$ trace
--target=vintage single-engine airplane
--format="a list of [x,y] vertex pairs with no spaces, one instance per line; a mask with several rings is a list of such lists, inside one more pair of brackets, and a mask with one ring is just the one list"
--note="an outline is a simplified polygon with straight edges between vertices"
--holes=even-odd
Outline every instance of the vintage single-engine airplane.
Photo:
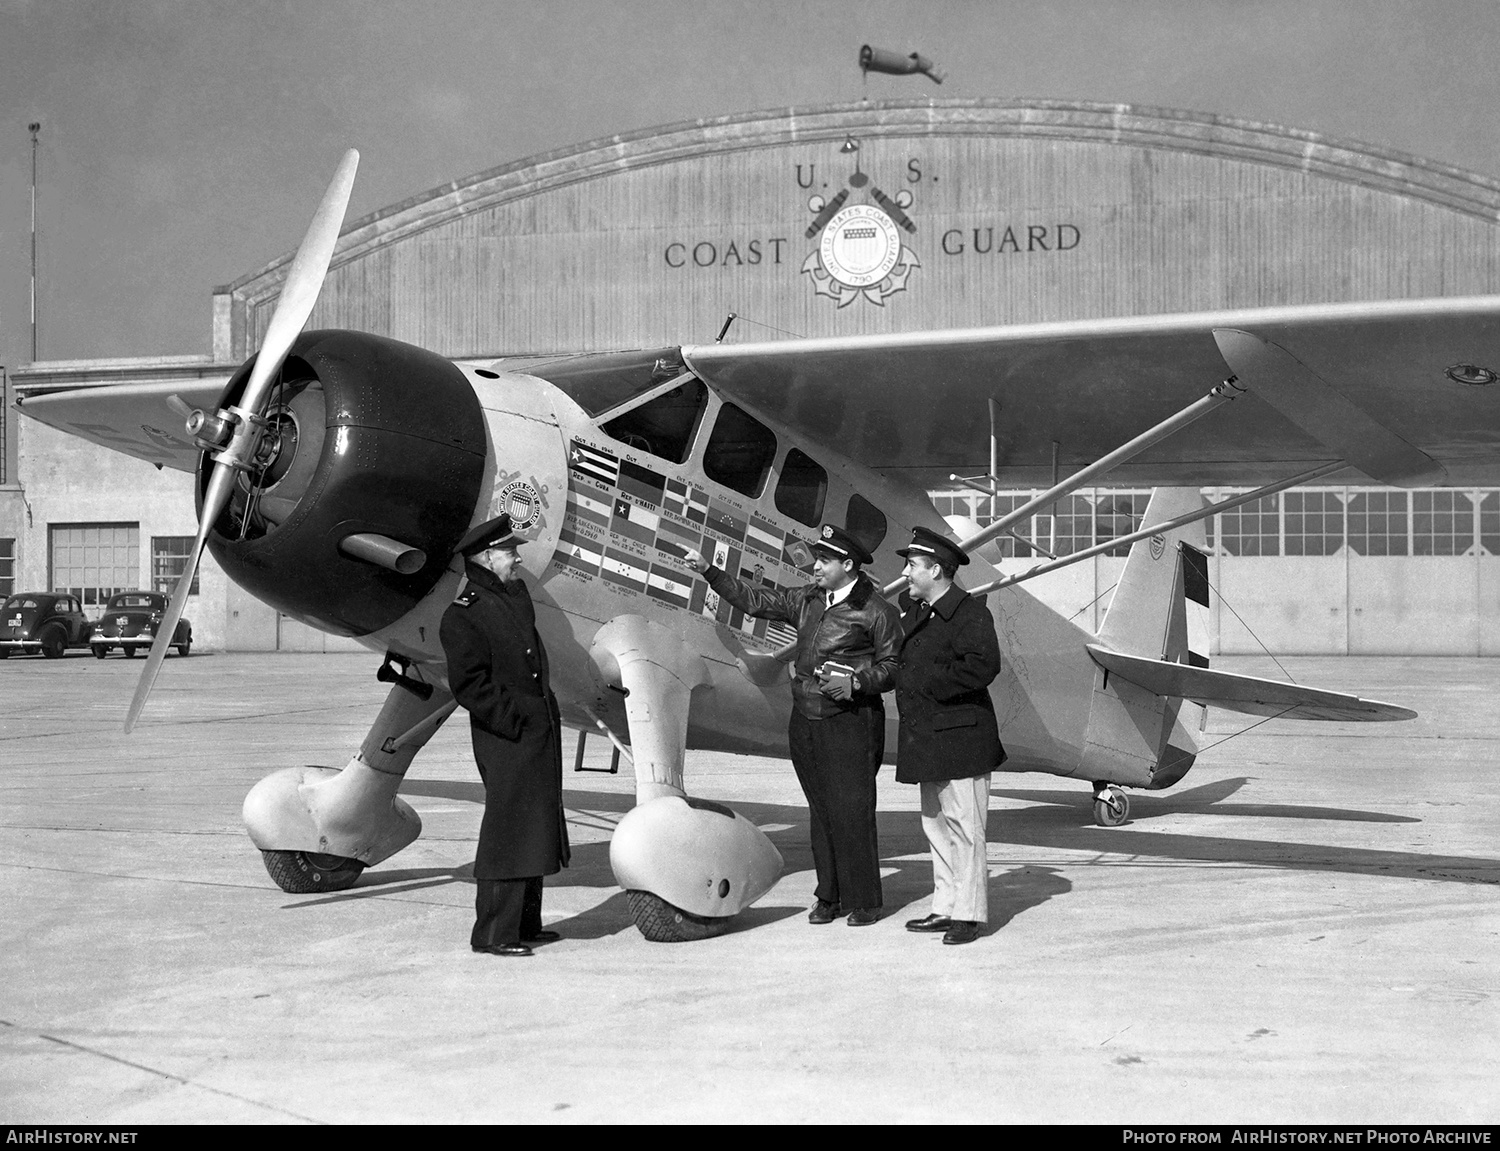
[[[782,858],[761,830],[723,805],[687,796],[683,769],[688,748],[785,755],[787,628],[744,617],[694,578],[680,559],[688,547],[749,578],[787,587],[804,581],[819,523],[840,520],[874,553],[873,576],[894,589],[901,547],[918,523],[951,533],[973,557],[966,585],[984,589],[1002,641],[1004,671],[992,688],[1012,769],[1075,777],[1092,784],[1100,824],[1126,819],[1125,787],[1167,788],[1192,767],[1205,706],[1294,719],[1409,719],[1409,710],[1344,694],[1224,673],[1206,666],[1207,576],[1198,485],[1264,483],[1237,503],[1346,469],[1394,486],[1492,482],[1500,470],[1500,390],[1486,361],[1500,357],[1500,297],[1395,301],[847,338],[695,346],[526,360],[457,362],[388,338],[349,330],[303,331],[336,246],[358,159],[348,152],[294,260],[261,348],[218,393],[150,386],[87,388],[27,396],[21,410],[40,421],[152,462],[196,472],[200,529],[128,713],[128,731],[146,703],[205,545],[232,579],[281,612],[380,652],[389,694],[363,745],[343,769],[288,767],[259,782],[244,802],[245,823],[275,882],[290,892],[339,889],[417,838],[421,819],[396,793],[414,756],[453,710],[437,626],[463,577],[452,550],[470,526],[506,511],[516,524],[565,723],[608,736],[635,767],[638,802],[613,835],[610,861],[643,933],[663,941],[712,935],[777,881]],[[1099,547],[1132,549],[1099,633],[1064,620],[1019,584],[1031,574],[1095,554],[1094,548],[1025,573],[1001,562],[992,542],[1033,510],[1105,475],[1159,485],[1139,530]],[[983,404],[999,402],[983,487],[1052,485],[1035,499],[984,528],[940,517],[923,489],[976,457]],[[1057,439],[1095,461],[1059,481],[1046,462]],[[190,442],[158,431],[185,417]]]

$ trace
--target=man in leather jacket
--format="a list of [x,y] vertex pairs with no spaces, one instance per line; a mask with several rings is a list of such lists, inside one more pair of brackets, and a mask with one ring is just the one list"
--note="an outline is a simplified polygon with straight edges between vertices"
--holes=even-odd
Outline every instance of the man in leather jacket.
[[534,606],[520,574],[519,537],[512,534],[510,516],[502,515],[472,529],[458,545],[469,582],[443,615],[439,636],[447,658],[449,686],[459,704],[469,712],[474,755],[485,789],[485,806],[475,861],[476,921],[470,938],[473,951],[506,956],[530,956],[529,944],[557,939],[559,933],[542,929],[542,877],[568,865],[569,850],[562,798],[561,731],[558,708],[549,683],[547,657],[535,625]]
[[[798,636],[792,683],[793,705],[788,730],[792,763],[809,805],[812,850],[817,877],[816,900],[808,922],[823,925],[847,913],[849,926],[865,926],[879,920],[882,896],[876,823],[876,776],[883,756],[885,715],[880,694],[893,688],[901,631],[898,613],[860,569],[873,558],[845,529],[825,524],[814,547],[814,583],[795,590],[768,589],[712,567],[696,550],[687,552],[687,563],[705,578],[714,592],[749,615],[796,625]],[[850,675],[829,664],[853,669]]]

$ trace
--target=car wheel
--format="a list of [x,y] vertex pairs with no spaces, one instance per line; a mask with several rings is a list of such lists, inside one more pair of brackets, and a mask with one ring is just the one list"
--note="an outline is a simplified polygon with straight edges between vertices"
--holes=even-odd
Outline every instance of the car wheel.
[[9,647],[0,647],[0,659],[4,659],[9,657],[10,653]]
[[187,641],[176,645],[176,649],[180,657],[188,657],[191,647],[191,641]]
[[126,658],[134,658],[136,654],[136,649],[134,646],[126,645],[122,645],[122,650]]
[[107,656],[109,649],[106,645],[95,644],[90,646],[95,657],[102,660]]
[[41,650],[45,658],[52,659],[62,658],[66,649],[66,636],[58,629],[49,629],[41,636]]

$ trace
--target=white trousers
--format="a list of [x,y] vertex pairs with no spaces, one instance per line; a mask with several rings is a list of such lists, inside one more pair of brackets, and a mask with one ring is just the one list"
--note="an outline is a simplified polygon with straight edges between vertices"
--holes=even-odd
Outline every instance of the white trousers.
[[922,826],[931,848],[934,882],[933,913],[962,921],[987,923],[987,896],[988,874],[986,842],[986,828],[990,782],[990,773],[975,777],[941,782],[920,783]]

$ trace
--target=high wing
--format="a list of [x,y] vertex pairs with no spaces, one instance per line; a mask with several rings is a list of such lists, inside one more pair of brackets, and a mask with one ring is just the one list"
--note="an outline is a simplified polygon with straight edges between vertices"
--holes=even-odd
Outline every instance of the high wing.
[[[687,366],[723,393],[896,478],[928,488],[944,485],[950,471],[986,471],[989,462],[987,399],[999,399],[998,475],[1005,486],[1038,486],[1052,481],[1053,443],[1064,472],[1089,462],[1195,401],[1241,365],[1228,365],[1215,333],[1247,333],[1282,350],[1307,370],[1282,390],[1322,382],[1328,395],[1362,426],[1431,458],[1433,467],[1419,476],[1371,476],[1381,482],[1466,485],[1500,484],[1500,389],[1457,382],[1448,369],[1500,368],[1500,296],[1287,307],[863,336],[682,347]],[[1246,485],[1273,480],[1349,453],[1302,412],[1257,396],[1255,372],[1245,372],[1251,393],[1117,468],[1109,482],[1142,485]],[[164,466],[192,470],[197,456],[167,398],[176,393],[191,406],[212,409],[219,384],[111,386],[32,394],[20,401],[26,414],[71,434]]]
[[1086,648],[1095,662],[1110,672],[1159,696],[1184,698],[1196,703],[1249,714],[1288,719],[1336,721],[1395,721],[1415,718],[1417,713],[1403,707],[1340,693],[1185,664],[1132,656],[1090,643]]
[[[998,470],[1002,485],[1021,487],[1051,483],[1054,440],[1064,473],[1098,458],[1131,437],[1191,404],[1232,371],[1241,374],[1251,393],[1121,466],[1108,482],[1145,485],[1251,484],[1275,480],[1324,461],[1352,458],[1331,430],[1348,424],[1339,411],[1392,444],[1399,439],[1429,457],[1435,466],[1377,478],[1382,483],[1475,485],[1500,483],[1500,386],[1471,386],[1444,374],[1453,366],[1500,369],[1500,295],[1306,306],[1046,323],[980,329],[683,347],[687,365],[716,388],[882,471],[926,488],[942,486],[951,471],[985,472],[989,462],[987,399],[999,399]],[[1313,374],[1282,381],[1279,410],[1257,394],[1255,372],[1227,362],[1214,333],[1247,333],[1282,349]],[[1285,403],[1322,380],[1322,404]]]
[[210,379],[179,383],[130,384],[78,388],[25,396],[16,401],[26,415],[64,432],[154,464],[190,472],[196,469],[200,451],[184,431],[184,415],[172,407],[168,400],[176,395],[190,407],[213,411],[225,381]]

